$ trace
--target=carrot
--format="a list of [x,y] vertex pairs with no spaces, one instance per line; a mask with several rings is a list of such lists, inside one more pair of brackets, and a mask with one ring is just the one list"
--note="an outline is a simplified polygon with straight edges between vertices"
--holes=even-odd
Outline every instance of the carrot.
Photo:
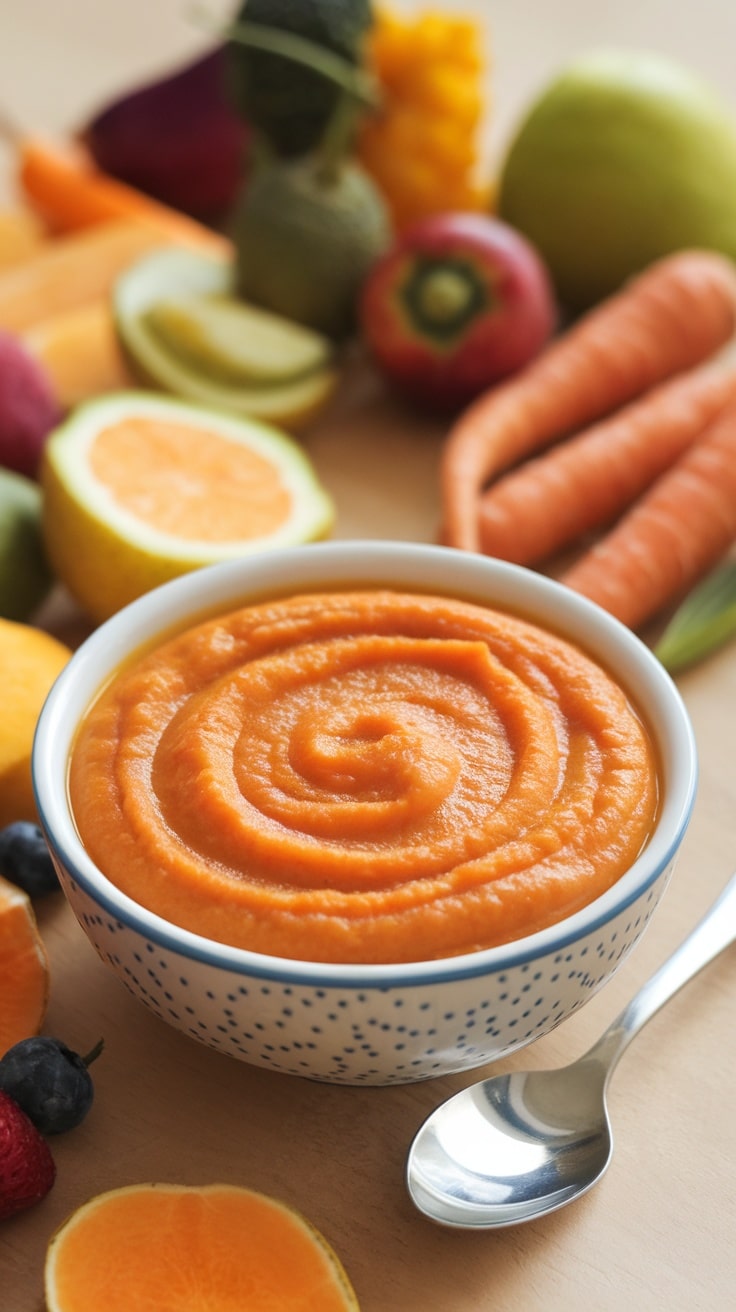
[[593,530],[609,524],[629,506],[688,448],[726,405],[736,399],[736,370],[705,365],[663,384],[609,418],[564,441],[545,454],[528,461],[489,487],[480,503],[480,531],[482,552],[522,564],[538,564]]
[[20,138],[17,145],[19,182],[27,200],[54,232],[67,232],[85,228],[103,222],[123,219],[138,222],[156,231],[163,240],[228,258],[233,253],[229,240],[194,220],[151,198],[99,170],[81,146],[64,147],[36,138]]
[[444,540],[451,546],[477,551],[480,545],[478,497],[487,480],[557,439],[599,419],[669,377],[707,359],[732,336],[736,325],[736,266],[724,256],[706,251],[683,251],[657,262],[616,294],[591,311],[517,375],[479,398],[457,421],[446,439],[440,470],[440,486],[443,496]]
[[638,628],[687,591],[722,558],[736,538],[736,402],[731,402],[704,432],[700,440],[691,446],[611,530],[561,576],[563,583],[593,600],[632,628]]

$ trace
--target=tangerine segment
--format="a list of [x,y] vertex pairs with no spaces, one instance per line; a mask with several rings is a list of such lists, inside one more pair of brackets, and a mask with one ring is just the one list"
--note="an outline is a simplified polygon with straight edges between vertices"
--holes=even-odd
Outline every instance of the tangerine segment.
[[72,1214],[51,1239],[45,1264],[45,1288],[48,1312],[130,1312],[201,1312],[215,1308],[222,1312],[359,1312],[358,1301],[339,1259],[322,1235],[301,1215],[282,1202],[246,1188],[228,1185],[187,1186],[170,1184],[137,1184],[97,1195]]
[[40,935],[30,899],[22,890],[0,876],[0,1057],[16,1043],[38,1032],[45,1016],[49,989],[49,968],[47,955]]

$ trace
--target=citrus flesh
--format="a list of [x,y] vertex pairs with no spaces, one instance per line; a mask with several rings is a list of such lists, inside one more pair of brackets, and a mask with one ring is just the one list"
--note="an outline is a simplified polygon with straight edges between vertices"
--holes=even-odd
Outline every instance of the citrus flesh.
[[0,734],[0,827],[21,820],[36,821],[37,815],[31,777],[31,751],[37,720],[46,696],[71,654],[67,646],[43,631],[26,624],[0,619],[0,677],[3,689],[3,713]]
[[0,875],[0,1057],[16,1043],[39,1032],[45,1015],[49,989],[49,964],[30,899],[27,894]]
[[358,1312],[358,1302],[341,1263],[323,1236],[301,1215],[283,1203],[249,1189],[228,1185],[191,1186],[167,1184],[140,1184],[100,1194],[78,1209],[52,1237],[44,1268],[48,1312],[131,1312],[203,1312],[207,1309],[232,1312]]
[[121,393],[82,406],[48,441],[41,478],[44,492],[44,535],[48,557],[57,576],[94,620],[103,620],[147,590],[195,568],[277,546],[295,545],[327,536],[333,523],[333,506],[303,449],[292,439],[274,428],[146,393]]
[[156,252],[133,265],[118,279],[113,296],[114,318],[123,347],[143,382],[173,395],[232,414],[261,419],[294,431],[308,423],[323,407],[335,389],[339,374],[332,362],[332,348],[323,336],[238,300],[233,285],[234,271],[227,262],[175,248]]

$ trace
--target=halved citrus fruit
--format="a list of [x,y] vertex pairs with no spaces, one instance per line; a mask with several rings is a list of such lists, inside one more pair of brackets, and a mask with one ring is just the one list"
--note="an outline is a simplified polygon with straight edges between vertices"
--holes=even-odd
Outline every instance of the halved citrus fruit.
[[3,714],[0,723],[0,827],[20,820],[37,821],[37,813],[33,793],[31,770],[31,754],[36,725],[43,703],[53,683],[71,656],[69,648],[52,636],[27,624],[0,618],[0,680],[3,692]]
[[45,1268],[45,1289],[48,1312],[128,1312],[132,1309],[154,1309],[158,1312],[201,1312],[205,1307],[227,1312],[261,1309],[271,1312],[358,1312],[358,1301],[341,1263],[326,1239],[305,1218],[284,1203],[245,1188],[221,1184],[202,1186],[140,1183],[96,1196],[71,1215],[49,1242]]
[[338,377],[332,343],[322,334],[237,299],[234,288],[234,269],[228,262],[188,251],[172,248],[159,250],[135,263],[117,281],[112,298],[116,325],[123,347],[143,381],[176,396],[231,413],[263,419],[292,430],[302,426],[321,409],[334,390]]
[[327,536],[333,524],[334,507],[301,446],[275,428],[146,393],[123,392],[82,405],[47,441],[42,469],[44,539],[52,569],[89,615],[100,622],[149,589],[195,568],[278,546],[294,545]]
[[0,876],[0,1057],[16,1043],[35,1034],[40,1030],[46,1011],[49,989],[49,964],[30,899],[24,891]]

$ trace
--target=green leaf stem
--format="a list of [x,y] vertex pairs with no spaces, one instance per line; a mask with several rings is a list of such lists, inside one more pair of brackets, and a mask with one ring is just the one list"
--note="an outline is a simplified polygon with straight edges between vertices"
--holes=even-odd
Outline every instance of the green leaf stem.
[[729,559],[717,568],[691,591],[674,615],[654,649],[655,655],[672,674],[702,659],[736,635],[736,559]]

